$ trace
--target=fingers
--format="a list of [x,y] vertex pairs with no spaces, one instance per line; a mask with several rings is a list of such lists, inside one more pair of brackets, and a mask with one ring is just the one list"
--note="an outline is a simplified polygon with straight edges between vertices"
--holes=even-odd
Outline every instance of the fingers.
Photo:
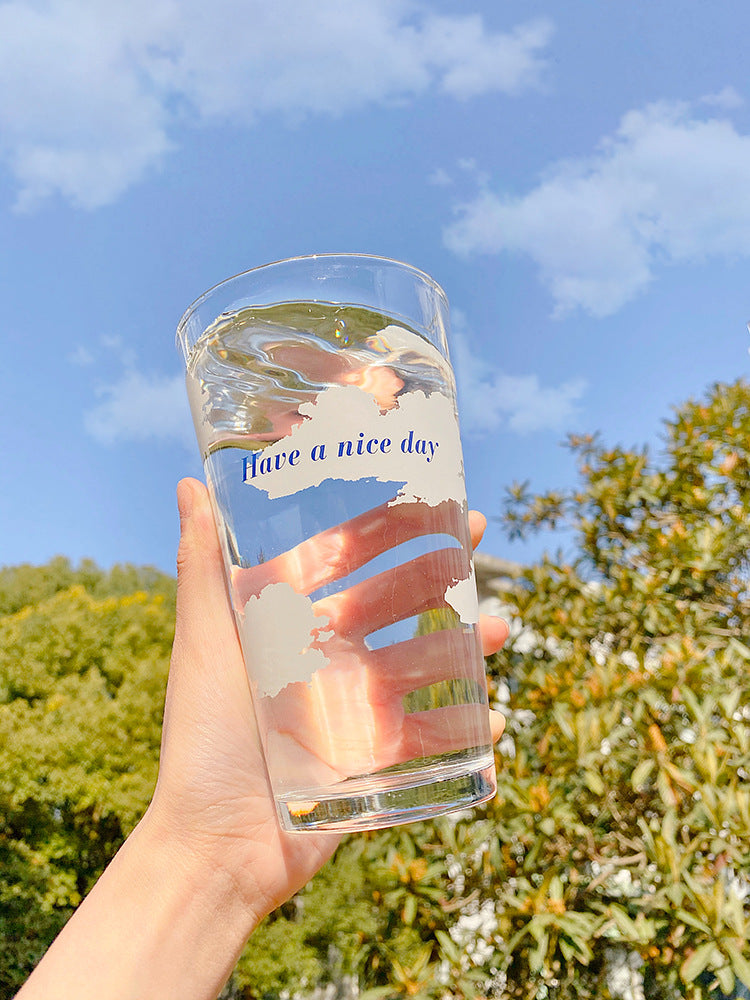
[[490,733],[486,714],[478,712],[476,705],[462,705],[448,706],[434,710],[410,714],[405,717],[402,734],[401,753],[402,760],[463,750],[474,746],[478,747],[487,746],[490,741]]
[[433,507],[418,503],[389,505],[384,504],[333,528],[323,531],[282,554],[255,567],[236,569],[233,574],[233,584],[236,606],[242,609],[250,596],[257,596],[268,583],[289,582],[298,593],[309,595],[325,585],[345,577],[381,554],[415,538],[432,534],[450,534],[465,546],[468,542],[462,508],[452,500]]
[[470,510],[468,514],[469,527],[470,531],[472,548],[475,550],[480,543],[486,529],[487,521],[483,514],[474,510]]
[[504,716],[499,711],[491,710],[489,714],[491,735],[493,743],[498,741],[501,737],[505,729],[506,721]]
[[[503,646],[509,635],[509,625],[503,618],[482,614],[480,618],[479,627],[482,639],[483,655],[488,656],[496,652]],[[472,545],[475,549],[480,543],[487,525],[486,518],[480,512],[472,510],[468,514]]]
[[244,679],[244,670],[234,620],[227,593],[221,552],[206,487],[196,479],[185,479],[178,486],[178,503],[180,511],[181,533],[177,562],[178,571],[176,625],[170,680],[171,689],[178,685],[184,694],[188,689],[195,695],[200,685],[213,684],[216,674],[223,674],[225,679],[232,678],[231,684],[241,684]]
[[466,553],[461,549],[443,549],[420,556],[397,568],[388,570],[314,604],[315,615],[327,615],[331,627],[337,635],[349,638],[362,638],[386,626],[430,610],[448,607],[445,597],[446,588],[470,577],[470,567]]
[[[226,726],[229,714],[242,712],[249,694],[233,619],[224,581],[222,559],[206,488],[196,480],[182,480],[177,491],[181,530],[177,562],[178,574],[176,627],[165,704],[157,799],[170,814],[174,793],[183,788],[188,776],[197,767],[196,740],[210,728],[211,716],[217,725]],[[246,711],[240,725],[250,713]]]
[[180,514],[181,534],[177,560],[178,579],[177,596],[177,630],[180,641],[213,643],[214,630],[218,621],[234,628],[227,601],[221,552],[214,524],[207,491],[203,484],[193,479],[184,479],[178,485],[177,495]]
[[366,653],[368,669],[371,680],[371,701],[403,697],[406,693],[445,680],[460,679],[472,679],[484,685],[485,681],[484,672],[479,672],[476,653],[476,636],[470,632],[457,629],[445,629]]
[[[483,654],[488,657],[499,650],[508,638],[509,626],[505,620],[496,616],[480,615],[480,621],[479,626],[482,639]],[[469,525],[471,534],[472,546],[476,549],[482,538],[487,525],[486,518],[480,512],[472,510],[469,513]]]
[[482,643],[483,656],[489,656],[499,651],[507,639],[509,634],[509,627],[507,622],[503,619],[499,617],[482,614],[480,616],[479,627]]

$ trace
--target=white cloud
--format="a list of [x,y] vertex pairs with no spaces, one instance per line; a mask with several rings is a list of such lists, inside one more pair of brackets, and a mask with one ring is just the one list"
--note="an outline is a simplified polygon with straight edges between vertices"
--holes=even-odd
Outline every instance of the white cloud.
[[604,139],[593,156],[555,164],[535,187],[523,196],[513,197],[482,188],[475,199],[457,208],[458,219],[444,231],[445,244],[459,254],[511,252],[527,255],[538,265],[541,279],[553,296],[558,316],[578,307],[596,316],[609,315],[647,288],[661,265],[700,261],[710,257],[750,256],[750,136],[740,133],[728,119],[700,117],[688,104],[662,102],[625,114],[615,135]]
[[55,191],[79,205],[90,208],[107,202],[159,160],[171,146],[165,131],[166,114],[161,102],[148,82],[148,64],[143,57],[150,38],[158,38],[161,6],[137,0],[122,6],[61,0],[44,7],[19,1],[0,5],[0,151],[20,184],[17,207],[29,208]]
[[436,167],[428,177],[427,179],[429,183],[435,186],[442,187],[450,186],[452,183],[452,178],[444,168],[440,167]]
[[[586,390],[584,379],[574,379],[557,386],[543,386],[537,375],[510,375],[488,368],[486,361],[472,354],[466,336],[456,332],[452,339],[452,352],[458,387],[462,431],[481,435],[504,427],[520,433],[566,429],[577,413],[576,404]],[[143,373],[129,363],[119,377],[95,391],[100,401],[84,413],[84,426],[89,435],[103,445],[149,442],[183,445],[193,452],[196,446],[183,375],[169,376]],[[460,310],[453,310],[459,327],[462,321]]]
[[505,428],[521,433],[549,430],[569,429],[569,423],[577,414],[576,404],[585,391],[586,385],[584,379],[574,379],[557,386],[543,386],[536,374],[512,375],[489,369],[487,363],[472,353],[467,339],[461,332],[453,335],[453,359],[458,383],[459,407],[462,431],[479,434]]
[[422,44],[430,61],[443,72],[440,89],[458,98],[469,98],[494,90],[514,94],[539,85],[541,65],[537,53],[549,43],[553,29],[549,19],[536,19],[519,26],[507,34],[496,33],[488,36],[480,16],[471,15],[463,17],[431,16],[424,18]]
[[180,376],[163,376],[141,373],[131,367],[118,380],[98,391],[101,401],[84,415],[84,425],[88,433],[101,443],[109,445],[127,441],[133,442],[154,441],[183,444],[192,450],[196,447],[186,395],[184,378]]
[[745,102],[742,96],[732,86],[725,86],[722,90],[714,94],[704,95],[700,100],[701,103],[727,110],[735,109],[743,106]]
[[539,84],[544,67],[542,53],[553,32],[549,20],[533,20],[506,33],[491,31],[477,15],[440,16],[409,0],[315,0],[276,0],[272,3],[245,0],[133,0],[117,5],[108,0],[51,0],[43,5],[27,0],[0,3],[0,153],[19,183],[18,208],[29,209],[56,192],[85,209],[107,204],[160,163],[172,148],[178,127],[218,119],[249,125],[261,114],[342,114],[372,104],[410,100],[432,89],[461,100],[492,91],[514,94]]
[[78,367],[86,367],[94,363],[94,358],[90,351],[83,345],[79,344],[68,356],[68,361],[72,364]]

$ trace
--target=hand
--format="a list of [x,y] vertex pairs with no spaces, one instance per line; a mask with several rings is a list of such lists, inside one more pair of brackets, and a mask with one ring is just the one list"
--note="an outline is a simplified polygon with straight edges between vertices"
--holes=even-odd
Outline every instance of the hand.
[[[420,503],[385,504],[312,536],[276,557],[252,567],[232,568],[232,600],[238,613],[258,721],[274,790],[298,796],[286,806],[309,814],[322,787],[334,792],[344,778],[372,773],[410,761],[490,744],[484,663],[477,633],[470,623],[462,623],[448,601],[447,589],[464,581],[471,587],[470,537],[462,506],[451,499],[433,507]],[[440,547],[373,572],[373,561],[424,535],[456,540]],[[415,636],[414,617],[434,610],[443,615],[442,627]],[[405,695],[429,688],[433,704],[429,711],[406,711]],[[391,644],[373,649],[368,638],[382,628],[402,624],[400,641],[391,631]],[[470,604],[462,612],[473,621]]]
[[[337,834],[286,834],[280,829],[265,772],[245,668],[225,582],[221,555],[206,490],[198,481],[185,480],[178,489],[182,531],[178,560],[177,626],[166,700],[160,772],[155,794],[146,814],[49,950],[19,994],[19,1000],[100,1000],[159,1000],[166,996],[180,996],[182,1000],[207,1000],[216,996],[229,976],[249,935],[266,914],[301,887],[331,854],[339,840]],[[507,636],[507,627],[499,618],[482,621],[482,638],[486,655],[498,649]],[[485,525],[480,515],[470,517],[473,544],[478,542]],[[493,712],[493,736],[502,733],[502,717]]]
[[[230,872],[239,892],[259,919],[303,886],[333,851],[340,838],[332,834],[287,835],[279,829],[261,752],[259,737],[242,656],[224,580],[223,565],[206,489],[194,479],[181,482],[178,494],[182,526],[178,565],[177,627],[166,702],[160,774],[150,813],[163,827],[192,849],[211,857],[212,863]],[[498,649],[507,636],[507,626],[497,618],[481,622],[485,655]],[[477,545],[486,524],[481,515],[471,515],[472,543]],[[495,737],[502,731],[502,717],[494,716]],[[265,572],[272,574],[279,569],[268,564]],[[401,516],[408,522],[408,510]]]

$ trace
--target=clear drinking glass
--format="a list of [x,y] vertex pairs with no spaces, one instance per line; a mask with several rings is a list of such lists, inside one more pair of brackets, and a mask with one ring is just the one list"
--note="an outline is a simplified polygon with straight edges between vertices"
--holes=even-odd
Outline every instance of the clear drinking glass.
[[318,255],[277,262],[237,275],[206,292],[184,314],[176,334],[186,362],[188,392],[218,530],[267,766],[281,824],[286,830],[335,829],[343,831],[394,825],[470,806],[493,796],[496,785],[456,407],[454,378],[447,351],[448,305],[444,292],[428,275],[405,264],[372,256]]

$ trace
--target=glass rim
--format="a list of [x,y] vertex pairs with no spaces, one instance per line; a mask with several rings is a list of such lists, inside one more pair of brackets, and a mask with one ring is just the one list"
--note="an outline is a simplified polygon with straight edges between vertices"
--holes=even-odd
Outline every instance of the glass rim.
[[217,290],[240,278],[260,273],[282,265],[308,261],[337,259],[343,262],[361,261],[391,265],[410,273],[432,288],[449,308],[448,297],[441,285],[427,272],[411,264],[397,259],[375,254],[348,252],[325,252],[327,253],[303,254],[271,261],[237,273],[214,284],[196,298],[183,313],[176,328],[175,341],[179,346],[182,333],[193,315],[204,302]]

